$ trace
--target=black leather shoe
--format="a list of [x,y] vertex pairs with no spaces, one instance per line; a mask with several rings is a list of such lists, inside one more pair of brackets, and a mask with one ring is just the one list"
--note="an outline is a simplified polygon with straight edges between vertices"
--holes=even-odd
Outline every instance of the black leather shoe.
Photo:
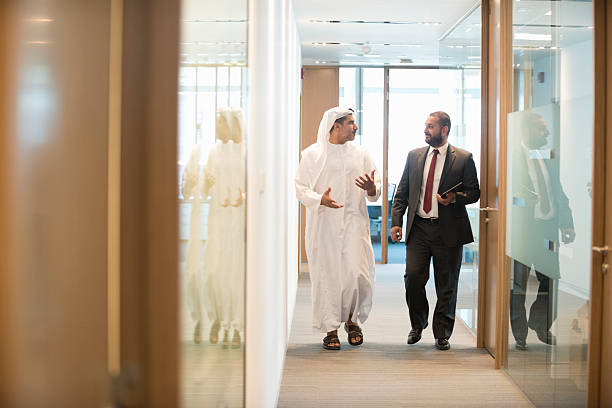
[[423,329],[415,329],[413,328],[409,333],[407,341],[407,344],[414,344],[421,340],[422,335],[422,331],[428,326],[428,323],[426,323]]
[[446,350],[450,349],[450,344],[448,340],[449,339],[441,338],[436,340],[436,348],[440,350]]
[[527,350],[527,345],[525,340],[521,340],[517,339],[516,340],[515,348],[522,351]]

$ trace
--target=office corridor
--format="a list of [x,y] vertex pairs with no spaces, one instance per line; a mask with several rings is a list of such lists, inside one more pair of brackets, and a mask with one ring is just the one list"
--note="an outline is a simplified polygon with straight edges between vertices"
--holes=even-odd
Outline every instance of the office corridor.
[[[410,328],[403,290],[403,265],[377,265],[374,307],[368,320],[363,326],[365,340],[363,346],[354,348],[347,343],[345,330],[339,331],[341,351],[325,351],[321,345],[322,334],[311,332],[311,315],[310,284],[307,273],[302,274],[298,288],[296,306],[286,358],[278,407],[315,407],[322,406],[353,407],[458,407],[531,407],[532,405],[503,371],[493,369],[493,358],[484,350],[475,347],[475,338],[458,319],[456,323],[449,351],[438,351],[435,347],[430,325],[423,333],[423,339],[418,343],[409,347],[405,342]],[[436,299],[432,278],[427,287],[431,310]]]

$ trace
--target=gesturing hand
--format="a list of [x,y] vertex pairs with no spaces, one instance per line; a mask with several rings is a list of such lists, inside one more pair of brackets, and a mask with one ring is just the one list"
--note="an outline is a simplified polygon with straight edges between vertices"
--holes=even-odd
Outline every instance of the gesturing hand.
[[369,196],[374,196],[376,193],[376,187],[374,182],[374,178],[375,170],[372,170],[371,175],[366,174],[355,179],[355,184],[360,188],[367,191]]
[[342,208],[343,206],[344,205],[338,203],[330,197],[330,195],[331,187],[328,187],[328,188],[323,194],[321,198],[321,205],[326,206],[330,208]]

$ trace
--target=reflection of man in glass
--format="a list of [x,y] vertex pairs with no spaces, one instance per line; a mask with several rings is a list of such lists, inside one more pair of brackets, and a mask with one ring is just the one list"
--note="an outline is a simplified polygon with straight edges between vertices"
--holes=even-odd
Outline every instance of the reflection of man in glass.
[[[562,243],[571,243],[575,237],[573,222],[568,198],[563,191],[560,181],[558,160],[554,160],[555,151],[547,148],[550,133],[545,120],[539,115],[530,112],[522,119],[521,143],[514,153],[513,165],[517,169],[513,174],[513,184],[514,200],[512,210],[513,230],[522,232],[511,241],[517,257],[514,262],[514,282],[511,289],[510,306],[511,326],[517,349],[522,350],[526,349],[526,339],[529,328],[533,329],[541,342],[551,345],[556,344],[556,337],[549,331],[556,317],[555,300],[557,296],[557,285],[559,277],[558,238],[560,230]],[[532,266],[539,283],[536,300],[532,303],[528,319],[525,307],[527,284]]]

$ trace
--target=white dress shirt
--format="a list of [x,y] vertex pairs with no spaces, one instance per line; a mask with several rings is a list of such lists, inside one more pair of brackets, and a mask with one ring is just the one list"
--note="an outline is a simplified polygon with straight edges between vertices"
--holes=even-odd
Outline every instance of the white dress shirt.
[[436,198],[445,161],[448,147],[448,142],[437,149],[439,152],[436,162],[434,174],[432,193],[432,204],[431,209],[428,214],[423,210],[423,206],[427,180],[430,166],[434,153],[434,148],[430,146],[427,153],[424,168],[419,202],[416,214],[423,218],[438,218],[438,202]]

